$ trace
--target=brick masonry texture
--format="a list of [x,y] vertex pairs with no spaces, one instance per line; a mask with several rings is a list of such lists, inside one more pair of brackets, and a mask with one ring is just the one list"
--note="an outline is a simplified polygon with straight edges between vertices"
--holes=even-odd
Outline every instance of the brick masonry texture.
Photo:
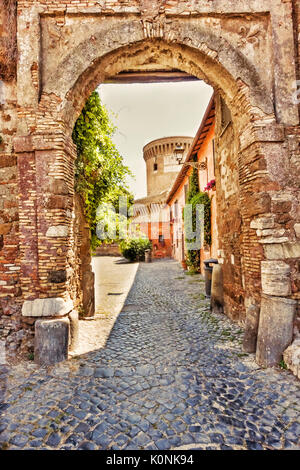
[[[88,266],[86,248],[87,233],[75,226],[79,218],[73,188],[75,151],[71,138],[72,128],[89,94],[100,83],[123,70],[144,68],[149,64],[167,68],[179,69],[204,80],[215,88],[217,103],[216,142],[216,185],[220,190],[217,195],[219,239],[223,262],[225,313],[235,321],[244,323],[251,305],[260,305],[261,292],[261,262],[271,257],[279,262],[284,260],[291,268],[284,282],[290,282],[288,298],[294,301],[296,311],[300,296],[299,251],[299,232],[294,228],[299,222],[299,107],[295,101],[296,81],[299,77],[299,3],[291,0],[208,1],[186,0],[92,1],[1,1],[0,19],[0,127],[1,131],[0,152],[0,327],[4,329],[31,331],[35,319],[22,319],[20,314],[23,301],[51,297],[71,298],[76,309],[83,300],[82,266]],[[271,218],[274,222],[267,232],[253,228],[253,222],[262,218]],[[224,128],[222,120],[222,98],[230,110],[232,119]],[[293,330],[294,339],[299,333],[299,312],[291,324],[281,326]],[[87,311],[92,312],[92,306],[88,301]],[[268,338],[263,338],[260,344],[267,344]]]

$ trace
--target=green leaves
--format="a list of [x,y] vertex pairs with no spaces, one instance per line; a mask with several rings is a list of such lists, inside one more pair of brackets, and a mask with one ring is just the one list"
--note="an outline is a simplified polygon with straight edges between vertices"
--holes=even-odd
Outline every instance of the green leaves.
[[128,238],[120,242],[120,249],[123,256],[131,262],[139,260],[144,260],[145,256],[145,251],[152,248],[151,242],[146,238],[139,237],[141,238]]
[[129,168],[123,163],[123,159],[119,152],[112,141],[115,128],[110,120],[107,109],[101,103],[100,98],[97,92],[93,92],[87,102],[75,124],[72,136],[73,140],[77,147],[77,157],[75,163],[75,189],[83,198],[85,205],[87,222],[88,222],[91,230],[92,240],[92,249],[101,243],[97,238],[96,234],[97,218],[97,211],[99,204],[107,202],[111,202],[117,210],[117,201],[120,195],[124,194],[129,196],[129,200],[133,202],[133,197],[129,191],[126,182],[127,175],[131,175]]
[[197,169],[193,168],[193,170],[189,180],[189,189],[187,197],[188,204],[190,202],[194,196],[198,194],[199,190],[199,184],[198,173]]

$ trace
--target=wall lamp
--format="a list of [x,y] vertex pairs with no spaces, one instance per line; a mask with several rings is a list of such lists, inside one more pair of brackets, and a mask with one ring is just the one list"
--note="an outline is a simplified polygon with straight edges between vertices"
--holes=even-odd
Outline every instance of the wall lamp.
[[190,166],[199,170],[206,170],[207,168],[207,159],[206,157],[204,161],[198,162],[191,161],[185,162],[183,162],[183,155],[185,150],[183,146],[177,144],[174,150],[174,157],[179,165],[186,166]]

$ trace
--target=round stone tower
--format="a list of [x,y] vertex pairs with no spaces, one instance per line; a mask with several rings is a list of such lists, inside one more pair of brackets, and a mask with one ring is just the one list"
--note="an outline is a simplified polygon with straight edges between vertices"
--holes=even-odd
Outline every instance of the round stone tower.
[[143,149],[143,156],[146,163],[147,179],[147,196],[151,196],[162,192],[168,190],[174,181],[181,167],[176,160],[174,153],[175,148],[179,145],[184,148],[183,160],[184,160],[193,141],[192,137],[173,136],[175,137],[167,137],[154,140],[147,144]]

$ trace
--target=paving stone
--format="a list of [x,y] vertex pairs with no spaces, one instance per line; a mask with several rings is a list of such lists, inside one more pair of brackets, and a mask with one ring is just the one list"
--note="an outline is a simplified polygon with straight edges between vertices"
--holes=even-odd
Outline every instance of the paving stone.
[[111,438],[105,435],[100,435],[94,439],[95,444],[98,446],[99,446],[100,449],[105,450],[109,449],[110,444],[111,442]]
[[63,434],[67,434],[70,430],[71,428],[68,426],[63,426],[60,428],[60,432]]
[[81,442],[82,438],[83,437],[75,434],[72,434],[67,438],[66,443],[66,444],[70,444],[74,446],[76,446]]
[[140,432],[140,428],[136,426],[133,427],[129,430],[128,435],[133,438],[134,437]]
[[132,368],[128,367],[122,367],[124,368],[117,369],[115,372],[115,376],[117,377],[132,376],[134,374],[134,370]]
[[51,410],[48,414],[49,418],[50,417],[56,418],[60,413],[59,411],[55,410]]
[[201,426],[190,426],[189,428],[189,432],[195,433],[193,432],[197,433],[201,432],[202,429]]
[[124,435],[120,435],[118,436],[114,439],[117,444],[122,447],[128,442],[129,438],[128,436]]
[[127,445],[124,450],[138,450],[135,444],[133,443],[131,443]]
[[261,444],[257,442],[253,441],[248,441],[246,440],[247,449],[252,450],[263,450],[263,448]]
[[96,427],[94,431],[98,433],[102,433],[106,431],[108,429],[109,425],[108,423],[104,422],[101,423],[97,426]]
[[141,430],[145,432],[147,432],[150,427],[150,423],[145,420],[143,421],[138,422],[138,425]]
[[3,423],[1,423],[0,426],[0,433],[1,433],[7,428],[7,424]]
[[78,410],[74,410],[73,415],[74,413],[74,416],[81,420],[85,418],[87,415],[88,414],[84,411]]
[[155,373],[155,369],[153,365],[141,365],[143,366],[138,366],[136,369],[136,374],[139,375],[146,376],[150,376]]
[[186,445],[194,443],[194,439],[192,435],[188,434],[185,433],[182,437],[181,442],[182,445]]
[[78,446],[78,450],[95,450],[96,448],[95,444],[91,442],[85,441],[83,442]]
[[145,445],[149,444],[149,443],[151,440],[149,436],[143,432],[141,431],[134,439],[134,440],[138,445],[140,447],[145,447]]
[[172,429],[167,429],[166,432],[167,436],[170,436],[175,435],[175,431]]
[[53,447],[57,447],[59,444],[61,440],[61,439],[60,435],[56,433],[52,433],[48,438],[46,444],[49,446]]
[[169,437],[169,441],[170,441],[172,447],[176,447],[180,445],[181,443],[181,437],[179,436],[171,436],[173,437]]
[[171,447],[171,442],[167,439],[161,439],[157,441],[155,441],[155,443],[156,447],[160,450],[169,450]]
[[102,411],[106,410],[108,406],[106,403],[101,402],[101,403],[97,405],[97,408]]
[[210,441],[213,443],[217,443],[221,444],[224,443],[224,438],[221,434],[217,433],[210,433],[209,436]]
[[179,433],[180,433],[186,430],[187,427],[185,423],[181,422],[174,422],[173,424],[172,422],[172,427]]
[[89,425],[85,423],[81,423],[75,428],[75,432],[80,433],[78,432],[82,432],[84,433],[88,431],[89,429]]
[[32,448],[41,448],[43,445],[43,440],[39,439],[34,439],[36,440],[31,440],[29,443]]
[[12,423],[8,426],[8,430],[11,432],[16,431],[19,427],[17,423]]
[[47,429],[39,428],[40,429],[36,429],[31,433],[34,437],[38,438],[42,438],[46,436],[47,435],[49,431]]
[[109,367],[105,368],[96,368],[95,373],[94,371],[94,376],[97,378],[109,378],[114,376],[114,369]]
[[139,423],[139,422],[141,419],[140,415],[134,414],[129,414],[127,418],[130,423],[135,424]]
[[15,435],[10,441],[10,444],[14,445],[18,447],[24,447],[24,446],[28,441],[28,437],[20,434],[19,435]]

